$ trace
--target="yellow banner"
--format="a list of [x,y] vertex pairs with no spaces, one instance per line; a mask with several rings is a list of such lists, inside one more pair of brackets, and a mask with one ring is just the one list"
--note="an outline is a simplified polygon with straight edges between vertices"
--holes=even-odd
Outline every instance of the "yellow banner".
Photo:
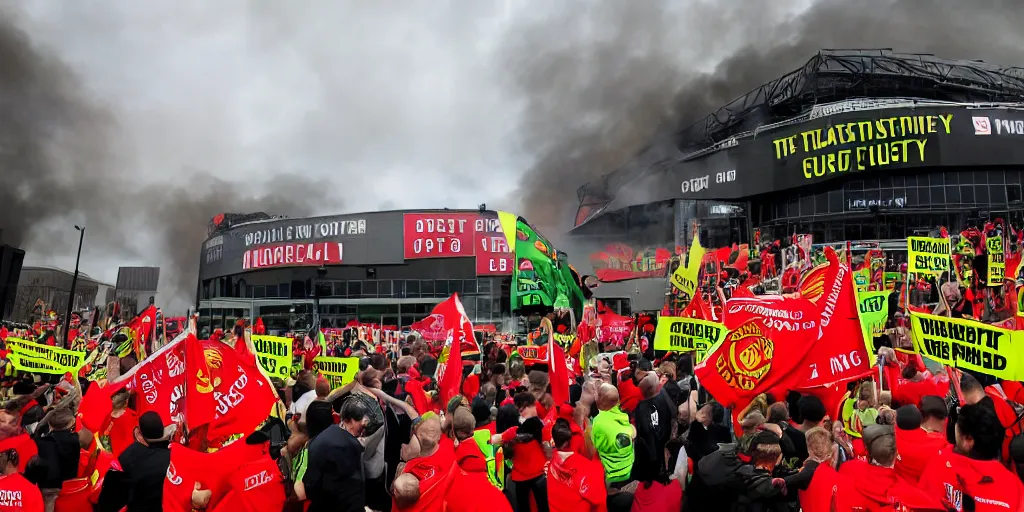
[[553,335],[554,341],[560,345],[564,349],[570,348],[575,340],[576,335],[574,333],[570,333],[564,334],[554,333]]
[[313,368],[329,382],[332,390],[342,387],[354,380],[359,368],[359,357],[318,357],[314,359]]
[[1017,381],[1024,379],[1024,331],[1017,332],[970,320],[957,319],[941,316],[913,313],[911,317],[913,339],[916,350],[921,354],[946,365],[991,375],[1003,380]]
[[942,238],[920,237],[908,237],[908,271],[915,273],[941,274],[950,270],[950,239]]
[[693,297],[696,289],[700,266],[704,258],[705,250],[700,243],[698,234],[695,232],[692,244],[687,253],[688,260],[686,266],[681,260],[678,267],[671,277],[671,282],[673,286],[689,296]]
[[35,373],[62,374],[70,372],[76,376],[79,368],[83,367],[86,354],[83,352],[64,349],[15,338],[7,338],[6,343],[8,351],[7,360],[16,370]]
[[728,332],[724,325],[714,322],[684,317],[660,316],[658,320],[654,341],[654,350],[660,350],[682,352],[695,351],[695,363],[703,360],[712,346],[724,339]]
[[1003,240],[1002,237],[990,237],[986,239],[986,248],[988,260],[987,262],[988,272],[986,280],[989,286],[1002,286],[1005,278],[1005,266]]
[[857,291],[858,311],[866,346],[869,348],[869,352],[873,352],[873,338],[885,332],[885,325],[888,318],[888,297],[892,292],[885,290],[881,291]]
[[292,338],[262,335],[253,335],[251,338],[258,362],[268,375],[286,379],[291,376],[292,352]]

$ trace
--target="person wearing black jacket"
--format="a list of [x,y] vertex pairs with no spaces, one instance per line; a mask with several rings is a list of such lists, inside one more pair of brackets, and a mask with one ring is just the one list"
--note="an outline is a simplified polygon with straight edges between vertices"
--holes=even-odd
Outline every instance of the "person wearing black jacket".
[[37,483],[41,490],[47,511],[52,510],[58,495],[64,482],[77,476],[80,448],[78,435],[73,431],[75,424],[75,419],[72,413],[67,409],[59,409],[52,411],[47,420],[48,432],[39,434],[35,439],[40,459],[44,462],[47,468],[46,477]]
[[139,423],[135,433],[136,442],[127,448],[118,458],[120,470],[109,470],[104,479],[99,500],[99,512],[116,512],[127,506],[127,512],[137,512],[161,510],[163,486],[170,463],[169,442],[175,430],[175,425],[165,427],[161,418],[156,412],[150,411],[139,416]]
[[642,398],[634,411],[637,435],[634,446],[634,462],[632,472],[632,479],[640,481],[652,481],[666,471],[665,448],[671,436],[674,408],[668,406],[668,397],[658,391],[659,380],[655,374],[649,373],[638,383]]

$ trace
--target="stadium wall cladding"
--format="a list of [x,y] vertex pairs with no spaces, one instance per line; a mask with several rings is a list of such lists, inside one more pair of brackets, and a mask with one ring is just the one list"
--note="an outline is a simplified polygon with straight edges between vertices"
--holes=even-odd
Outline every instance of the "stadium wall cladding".
[[806,186],[865,172],[881,172],[919,168],[954,167],[1024,166],[1024,110],[976,108],[951,105],[938,107],[896,108],[850,112],[760,130],[751,136],[737,139],[721,149],[683,162],[666,172],[649,174],[634,185],[655,192],[647,201],[653,202],[683,197],[690,199],[737,199]]

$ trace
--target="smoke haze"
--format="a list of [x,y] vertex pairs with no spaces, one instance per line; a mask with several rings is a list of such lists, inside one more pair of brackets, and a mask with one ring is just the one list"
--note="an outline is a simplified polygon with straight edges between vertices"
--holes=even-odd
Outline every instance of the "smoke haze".
[[481,203],[518,211],[556,241],[573,220],[577,187],[618,167],[659,134],[701,118],[733,98],[800,65],[820,48],[882,47],[1011,65],[1022,64],[1024,10],[1011,1],[835,0],[778,2],[648,1],[471,2],[462,0],[393,2],[268,2],[260,0],[116,2],[0,1],[0,226],[5,241],[25,247],[30,262],[74,267],[75,223],[87,225],[82,270],[111,282],[119,265],[161,265],[161,303],[182,311],[194,296],[200,245],[210,216],[232,210],[302,215],[393,208],[447,207],[472,208]]

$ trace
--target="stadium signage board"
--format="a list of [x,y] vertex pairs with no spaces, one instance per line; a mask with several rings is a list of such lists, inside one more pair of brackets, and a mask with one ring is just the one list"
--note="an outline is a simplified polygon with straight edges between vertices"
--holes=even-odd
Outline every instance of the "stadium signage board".
[[[1024,160],[1024,148],[1015,134],[1018,120],[1024,127],[1024,111],[943,105],[911,108],[887,108],[839,113],[826,117],[760,131],[752,138],[742,138],[736,146],[682,162],[666,173],[650,173],[629,186],[650,192],[641,197],[644,203],[671,199],[736,199],[797,188],[864,173],[876,174],[907,169],[941,167],[991,167],[1020,165]],[[709,179],[706,187],[693,187],[693,180],[735,171],[734,180]],[[976,135],[977,117],[990,118],[991,136]],[[624,199],[613,201],[614,209],[642,203]],[[1000,124],[1000,133],[994,127],[997,119]]]

